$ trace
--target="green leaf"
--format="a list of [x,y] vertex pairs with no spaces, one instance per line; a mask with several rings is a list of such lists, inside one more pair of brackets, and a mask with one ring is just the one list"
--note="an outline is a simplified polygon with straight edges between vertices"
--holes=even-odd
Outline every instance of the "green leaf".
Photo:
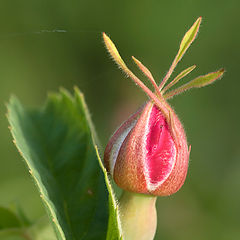
[[0,230],[6,229],[9,228],[14,228],[21,227],[21,223],[17,215],[10,210],[10,209],[3,207],[0,206]]
[[199,17],[192,26],[186,33],[183,38],[180,44],[180,47],[178,53],[176,57],[176,62],[178,62],[180,61],[184,54],[190,46],[191,44],[194,40],[195,39],[200,26],[202,18],[200,17]]
[[185,84],[185,87],[186,89],[194,87],[197,88],[203,87],[212,83],[223,75],[224,71],[224,69],[221,69],[215,72],[212,72],[205,75],[200,76],[189,82],[190,83]]
[[160,90],[163,89],[164,86],[170,77],[173,71],[176,67],[178,63],[181,59],[191,44],[195,39],[197,35],[202,19],[202,17],[199,17],[192,26],[185,34],[180,44],[180,46],[177,54],[175,57],[169,70],[162,81],[159,86]]
[[8,105],[9,113],[9,120],[13,137],[17,147],[24,159],[37,186],[49,216],[53,225],[58,239],[105,239],[107,227],[107,194],[103,178],[97,162],[97,158],[92,138],[96,135],[93,131],[93,128],[83,96],[76,88],[73,98],[66,91],[61,90],[59,94],[50,94],[44,107],[37,109],[29,110],[25,109],[15,97],[12,97]]
[[119,212],[117,203],[113,188],[112,186],[106,170],[102,163],[101,158],[100,158],[97,146],[96,145],[96,150],[100,165],[104,174],[106,184],[109,194],[109,218],[108,225],[107,240],[119,240],[123,239],[122,237],[122,233],[119,216]]
[[176,89],[169,92],[164,95],[165,98],[168,99],[183,92],[192,88],[198,88],[203,87],[212,83],[216,80],[222,77],[223,73],[224,73],[224,69],[217,70],[219,71],[209,73],[205,75],[200,76],[185,84]]

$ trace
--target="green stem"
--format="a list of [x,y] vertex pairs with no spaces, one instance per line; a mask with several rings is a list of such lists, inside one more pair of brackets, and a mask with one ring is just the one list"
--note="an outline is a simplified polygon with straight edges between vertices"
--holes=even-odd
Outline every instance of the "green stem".
[[120,215],[121,224],[123,233],[123,240],[153,240],[156,231],[157,221],[156,207],[155,206],[157,196],[154,196],[123,191],[123,193],[120,199],[119,205]]

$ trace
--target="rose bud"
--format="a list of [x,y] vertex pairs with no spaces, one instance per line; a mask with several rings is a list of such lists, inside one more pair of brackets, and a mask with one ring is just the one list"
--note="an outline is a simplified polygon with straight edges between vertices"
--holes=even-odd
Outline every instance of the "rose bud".
[[178,88],[167,93],[166,91],[194,69],[195,65],[183,71],[167,86],[163,88],[177,64],[180,60],[196,36],[201,22],[201,18],[199,18],[185,35],[182,41],[178,52],[168,72],[159,87],[158,87],[149,70],[139,61],[133,57],[133,59],[138,66],[149,79],[155,88],[155,94],[150,90],[128,69],[110,38],[104,32],[103,37],[106,46],[110,54],[123,71],[138,84],[150,98],[150,101],[123,123],[110,139],[106,147],[104,155],[104,161],[106,169],[112,176],[117,185],[122,189],[133,192],[164,196],[172,194],[179,190],[185,180],[187,172],[190,149],[188,146],[186,137],[183,126],[174,112],[166,100],[192,87],[202,87],[212,82],[218,78],[224,73],[223,69],[206,75],[201,76]]
[[123,123],[110,140],[106,148],[104,156],[106,168],[111,174],[119,187],[127,191],[157,195],[169,195],[175,193],[182,185],[185,179],[187,171],[189,154],[187,142],[183,127],[175,114],[171,108],[167,109],[169,113],[169,119],[165,116],[161,108],[150,101],[140,110]]
[[169,70],[158,87],[151,73],[140,61],[133,57],[134,61],[140,69],[153,85],[155,92],[153,92],[137,77],[131,72],[122,59],[117,49],[114,44],[107,35],[103,32],[103,38],[107,49],[111,56],[118,65],[148,96],[151,99],[145,104],[135,113],[128,118],[116,131],[110,139],[106,147],[104,154],[104,163],[107,170],[113,178],[117,185],[124,190],[119,202],[120,217],[124,240],[150,240],[154,238],[157,219],[155,206],[156,196],[163,196],[170,195],[178,191],[184,183],[187,173],[189,156],[191,147],[188,147],[186,136],[183,126],[175,113],[171,107],[167,102],[168,99],[185,91],[191,88],[197,88],[205,86],[213,82],[224,74],[223,69],[200,76],[181,86],[173,90],[168,90],[180,80],[191,72],[196,66],[194,65],[184,70],[179,74],[166,86],[165,85],[184,54],[196,37],[201,21],[201,16],[193,25],[184,36],[180,44],[179,50]]

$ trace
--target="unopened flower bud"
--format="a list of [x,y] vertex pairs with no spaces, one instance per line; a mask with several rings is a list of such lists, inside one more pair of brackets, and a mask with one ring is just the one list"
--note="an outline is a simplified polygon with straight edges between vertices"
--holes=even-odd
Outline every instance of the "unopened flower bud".
[[128,68],[122,59],[115,46],[107,35],[103,34],[104,41],[109,52],[113,58],[123,71],[149,96],[150,100],[120,126],[110,139],[105,149],[104,158],[105,167],[112,176],[117,185],[121,188],[131,192],[149,194],[157,196],[163,196],[172,194],[179,190],[185,180],[187,172],[190,149],[188,146],[186,136],[182,125],[175,113],[167,102],[168,99],[189,89],[194,87],[198,88],[207,85],[222,76],[224,69],[204,75],[198,77],[176,89],[168,91],[169,89],[185,76],[191,72],[196,66],[194,65],[184,70],[179,74],[166,86],[165,85],[170,77],[174,69],[188,48],[195,38],[202,18],[198,18],[197,20],[183,38],[178,52],[168,72],[158,87],[149,70],[139,61],[133,57],[133,59],[142,72],[146,75],[153,85],[155,92],[153,92],[142,83]]
[[169,195],[175,193],[182,185],[185,179],[187,171],[189,154],[186,137],[182,126],[176,115],[166,102],[165,109],[170,114],[166,117],[161,108],[150,101],[143,108],[133,115],[125,122],[120,127],[111,138],[106,148],[104,156],[106,169],[110,172],[118,186],[125,190],[133,192],[157,195]]

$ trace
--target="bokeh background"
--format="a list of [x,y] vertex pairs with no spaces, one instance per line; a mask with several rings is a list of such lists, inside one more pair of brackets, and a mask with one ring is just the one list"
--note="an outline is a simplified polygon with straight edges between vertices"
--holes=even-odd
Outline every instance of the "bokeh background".
[[0,146],[0,205],[5,206],[16,204],[23,208],[29,219],[34,220],[45,214],[38,194],[26,168],[12,142],[5,114],[6,110],[5,104],[11,94],[15,95],[27,106],[32,107],[41,105],[45,101],[48,91],[58,91],[59,87],[64,87],[71,91],[76,84],[84,93],[100,138],[104,147],[112,131],[147,98],[134,84],[121,73],[110,59],[103,46],[101,35],[102,31],[108,33],[117,45],[124,59],[134,71],[138,71],[131,61],[131,55],[135,56],[150,68],[156,79],[160,81],[170,65],[177,51],[179,43],[185,32],[193,23],[198,16],[202,16],[203,20],[198,37],[177,68],[177,72],[193,64],[199,66],[185,81],[197,76],[223,67],[227,70],[222,80],[206,88],[193,90],[170,101],[183,122],[192,148],[189,171],[185,185],[178,193],[170,197],[158,199],[158,214],[159,218],[156,239],[174,240],[203,239],[214,239],[223,240],[240,239],[240,128],[239,97],[240,83],[238,75],[239,71],[239,45],[240,41],[239,26],[239,16],[240,2],[236,0],[201,1],[181,0],[168,1],[156,0],[109,1],[43,0],[39,1],[31,0],[2,0],[0,10],[0,131],[1,135]]

